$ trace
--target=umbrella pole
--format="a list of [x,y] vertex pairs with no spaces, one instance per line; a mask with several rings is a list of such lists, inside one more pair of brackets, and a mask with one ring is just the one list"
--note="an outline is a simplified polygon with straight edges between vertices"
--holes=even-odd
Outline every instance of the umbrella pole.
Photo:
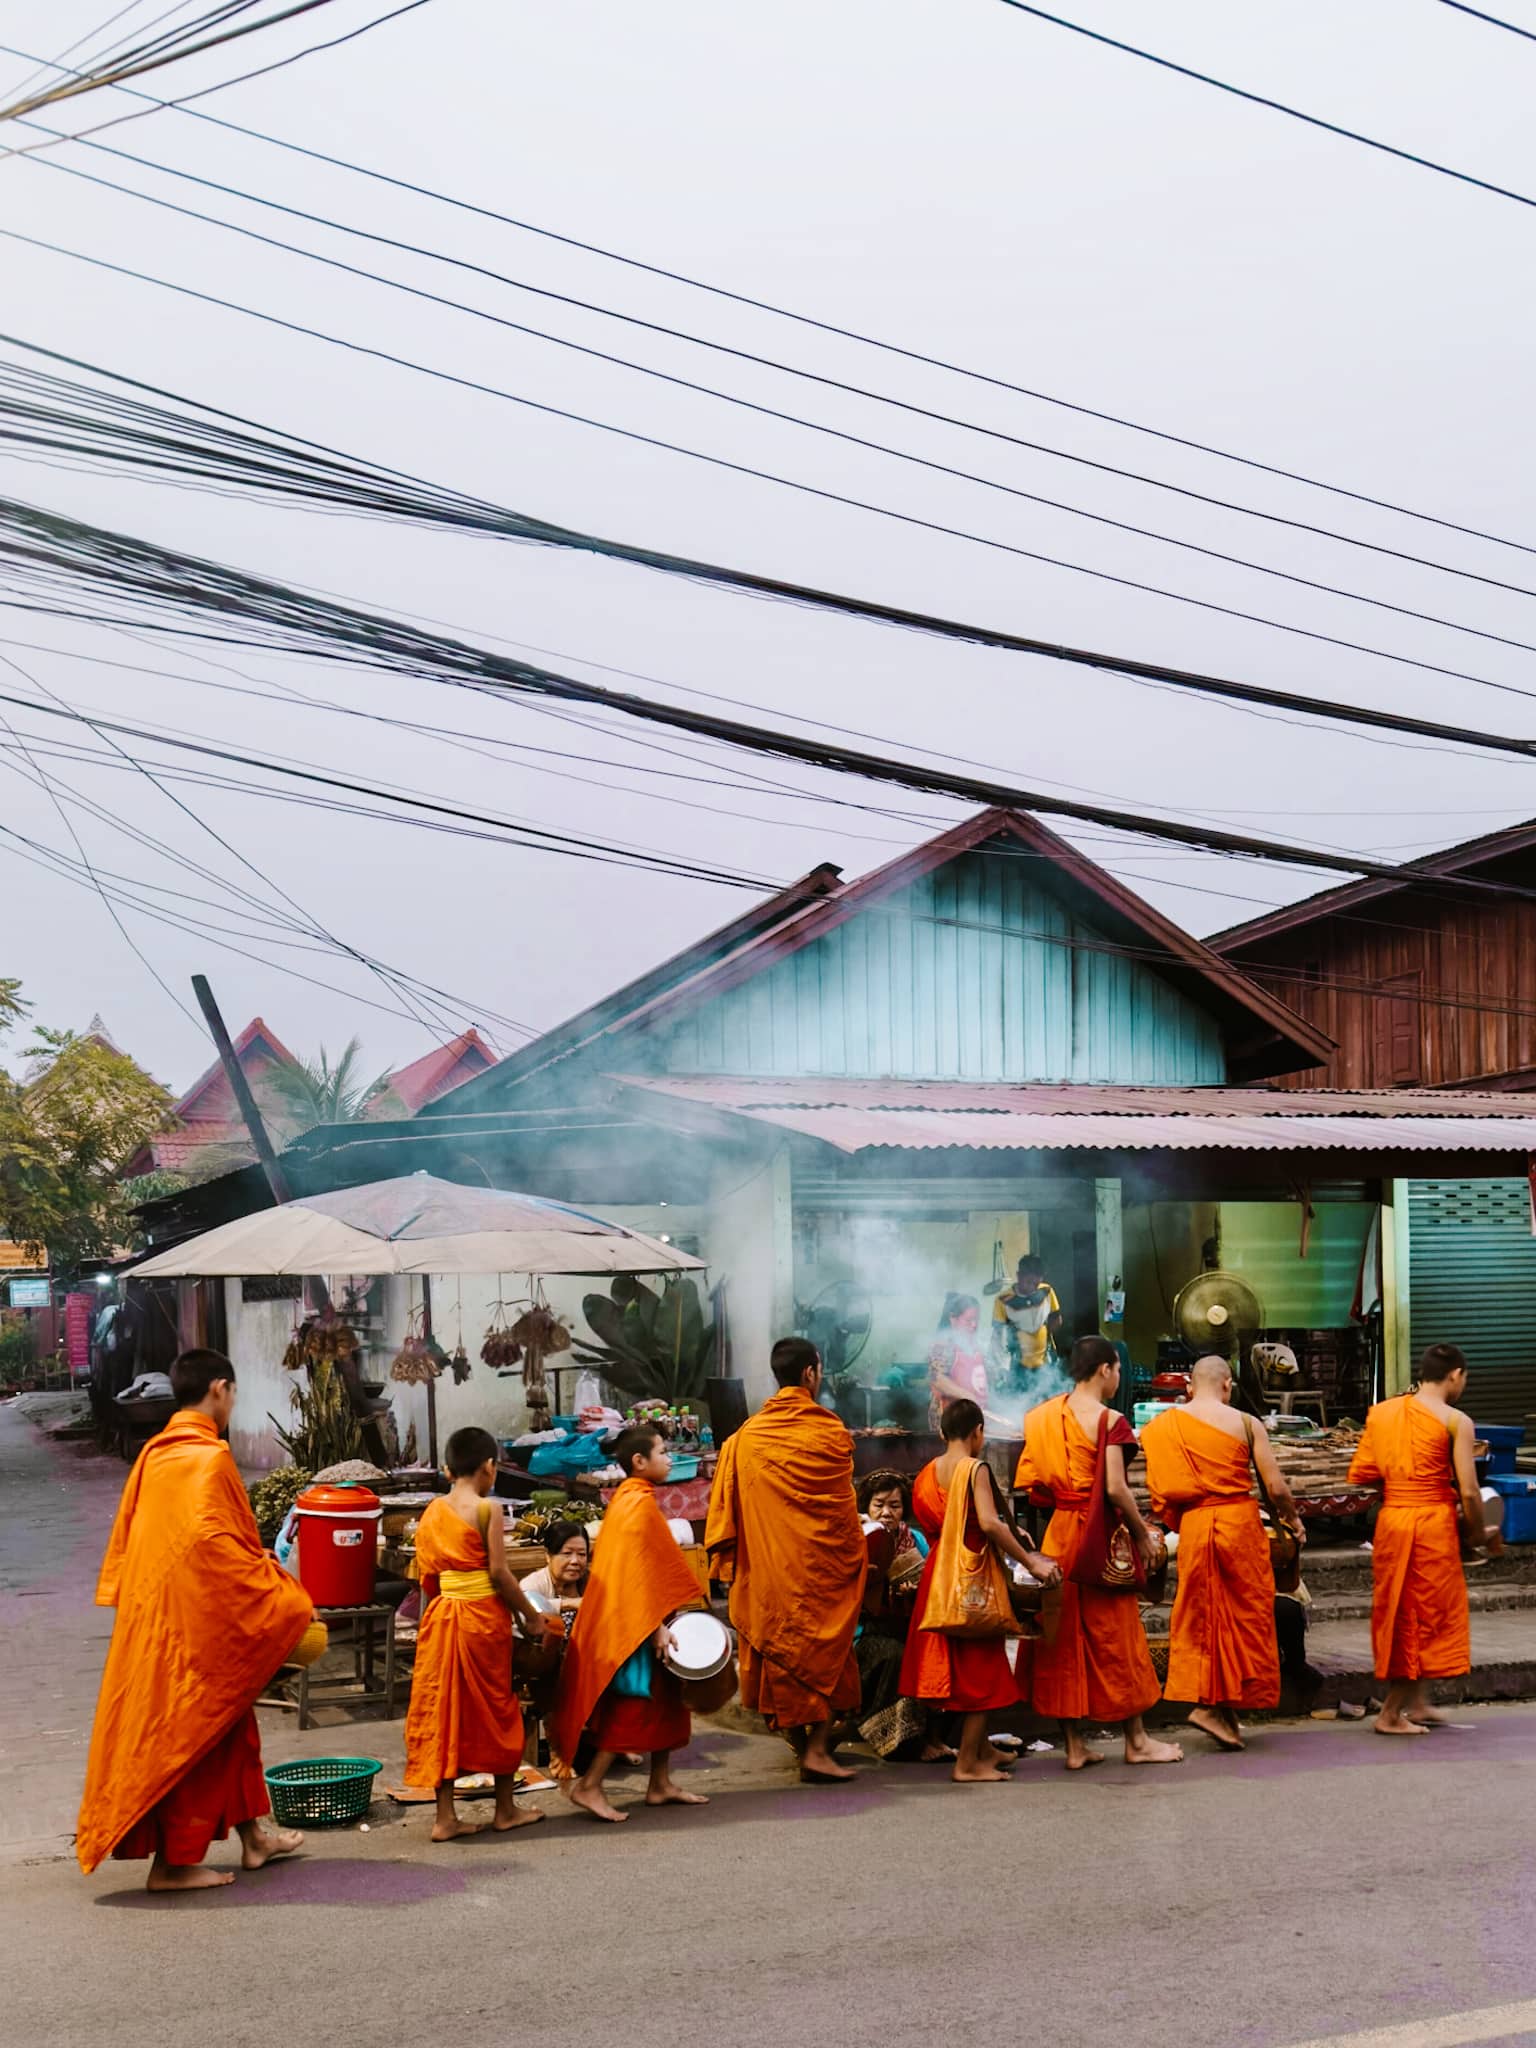
[[[439,1464],[438,1435],[435,1374],[430,1373],[426,1381],[426,1395],[428,1426],[428,1451],[430,1463],[435,1472]],[[422,1336],[430,1350],[433,1337],[431,1280],[424,1273],[421,1277],[422,1299]]]

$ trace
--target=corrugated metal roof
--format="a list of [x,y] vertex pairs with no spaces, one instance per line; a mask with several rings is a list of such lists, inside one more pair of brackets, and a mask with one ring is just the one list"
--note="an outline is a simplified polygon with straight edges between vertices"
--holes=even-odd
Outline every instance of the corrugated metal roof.
[[1433,1091],[1362,1092],[991,1084],[615,1075],[625,1085],[797,1131],[850,1153],[877,1147],[1103,1151],[1197,1149],[1536,1153],[1536,1098],[1504,1094],[1442,1096]]

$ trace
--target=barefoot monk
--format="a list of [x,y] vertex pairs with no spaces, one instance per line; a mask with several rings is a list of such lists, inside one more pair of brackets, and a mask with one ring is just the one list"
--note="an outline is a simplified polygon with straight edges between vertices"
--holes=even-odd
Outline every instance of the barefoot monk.
[[1294,1501],[1275,1460],[1267,1432],[1229,1405],[1233,1383],[1229,1361],[1209,1355],[1194,1363],[1188,1404],[1167,1409],[1144,1426],[1140,1439],[1154,1509],[1179,1534],[1177,1598],[1172,1612],[1167,1698],[1195,1703],[1189,1720],[1226,1751],[1244,1748],[1239,1711],[1274,1708],[1280,1696],[1279,1654],[1274,1615],[1275,1586],[1267,1534],[1251,1489],[1257,1465],[1276,1513],[1299,1530]]
[[[610,1455],[626,1476],[613,1495],[599,1530],[586,1589],[563,1661],[550,1729],[551,1747],[566,1779],[567,1797],[595,1819],[616,1824],[628,1817],[607,1798],[603,1781],[618,1755],[634,1752],[651,1760],[646,1805],[703,1805],[704,1796],[683,1790],[670,1775],[670,1756],[691,1740],[691,1714],[677,1684],[662,1662],[672,1616],[702,1603],[701,1589],[657,1503],[656,1489],[665,1484],[672,1463],[665,1442],[653,1425],[637,1424],[622,1431]],[[584,1770],[574,1777],[577,1751],[585,1734],[592,1752]]]
[[1372,1406],[1349,1472],[1350,1485],[1381,1485],[1384,1497],[1373,1534],[1372,1638],[1375,1674],[1388,1688],[1375,1728],[1382,1735],[1416,1737],[1439,1721],[1428,1702],[1428,1680],[1464,1675],[1470,1668],[1469,1602],[1460,1551],[1458,1500],[1475,1547],[1491,1549],[1486,1535],[1473,1455],[1474,1425],[1458,1408],[1468,1381],[1467,1361],[1457,1346],[1432,1344],[1419,1360],[1415,1390]]
[[1089,1523],[1101,1435],[1104,1439],[1104,1484],[1111,1508],[1128,1527],[1145,1564],[1150,1564],[1157,1546],[1129,1487],[1126,1468],[1138,1449],[1129,1422],[1106,1406],[1118,1389],[1120,1366],[1115,1347],[1102,1337],[1080,1337],[1070,1355],[1071,1392],[1036,1405],[1026,1416],[1024,1449],[1017,1469],[1016,1486],[1055,1510],[1042,1542],[1043,1554],[1059,1561],[1066,1579],[1056,1641],[1034,1644],[1032,1690],[1034,1711],[1062,1722],[1069,1771],[1104,1761],[1084,1740],[1082,1722],[1122,1724],[1127,1764],[1181,1762],[1182,1749],[1149,1737],[1142,1718],[1161,1696],[1134,1593],[1075,1584],[1071,1575]]
[[305,1632],[314,1615],[311,1596],[265,1551],[230,1449],[221,1439],[236,1400],[233,1367],[220,1353],[200,1348],[180,1354],[169,1373],[180,1410],[144,1449],[128,1477],[97,1588],[96,1604],[118,1610],[99,1695],[77,1835],[77,1859],[88,1874],[106,1858],[151,1859],[150,1891],[192,1890],[230,1883],[234,1875],[203,1862],[211,1843],[238,1831],[243,1869],[254,1869],[299,1847],[303,1836],[271,1827],[254,1703]]
[[823,1364],[813,1344],[788,1337],[774,1344],[769,1364],[780,1390],[723,1445],[711,1495],[706,1541],[714,1577],[730,1583],[730,1615],[740,1640],[741,1697],[802,1753],[802,1775],[812,1782],[856,1775],[833,1755],[835,1722],[860,1704],[860,1684],[854,1644],[863,1597],[867,1552],[853,1489],[853,1442],[839,1418],[818,1403]]

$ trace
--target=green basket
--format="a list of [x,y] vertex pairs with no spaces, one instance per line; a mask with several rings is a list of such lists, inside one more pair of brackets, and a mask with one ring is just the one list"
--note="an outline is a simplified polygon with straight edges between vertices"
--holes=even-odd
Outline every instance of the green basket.
[[383,1767],[380,1761],[367,1758],[345,1757],[341,1758],[314,1758],[272,1766],[264,1771],[275,1819],[281,1826],[296,1827],[340,1825],[361,1821],[366,1815],[372,1799],[373,1780]]

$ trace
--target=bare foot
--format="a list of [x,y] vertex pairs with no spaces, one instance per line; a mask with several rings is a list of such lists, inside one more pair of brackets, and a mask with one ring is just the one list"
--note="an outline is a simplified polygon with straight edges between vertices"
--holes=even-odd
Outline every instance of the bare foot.
[[978,1782],[1009,1782],[1009,1774],[1004,1770],[984,1760],[974,1767],[964,1767],[958,1761],[951,1773],[952,1781],[957,1783]]
[[442,1843],[457,1839],[476,1836],[484,1831],[484,1823],[470,1823],[456,1818],[450,1822],[435,1822],[429,1838],[435,1843]]
[[614,1807],[605,1797],[600,1789],[587,1788],[578,1780],[574,1780],[565,1788],[566,1796],[572,1803],[600,1821],[611,1823],[627,1822],[628,1814]]
[[920,1761],[927,1763],[946,1760],[953,1761],[958,1753],[953,1749],[941,1743],[928,1743],[920,1753]]
[[649,1806],[659,1806],[671,1804],[698,1806],[709,1803],[706,1796],[685,1790],[669,1779],[660,1787],[649,1787],[645,1795],[644,1803]]
[[224,1887],[234,1882],[233,1871],[220,1871],[205,1865],[170,1866],[157,1857],[153,1862],[146,1884],[146,1890],[153,1893],[194,1891]]
[[1232,1725],[1226,1716],[1214,1709],[1196,1708],[1188,1717],[1190,1725],[1209,1735],[1221,1750],[1228,1752],[1241,1751],[1246,1746],[1240,1738],[1234,1734]]
[[1066,1760],[1066,1768],[1070,1771],[1079,1771],[1103,1764],[1106,1760],[1103,1754],[1085,1748],[1080,1755],[1069,1754]]
[[545,1820],[546,1816],[542,1809],[515,1809],[511,1818],[506,1819],[496,1818],[493,1823],[493,1831],[500,1833],[510,1832],[519,1828],[541,1823]]
[[984,1754],[983,1760],[1005,1771],[1010,1771],[1017,1765],[1018,1757],[1012,1753],[993,1749],[989,1747]]
[[812,1783],[842,1782],[854,1779],[860,1774],[855,1768],[840,1763],[830,1756],[813,1757],[808,1754],[801,1764],[800,1775],[803,1782]]
[[1148,1737],[1135,1747],[1127,1745],[1124,1760],[1129,1764],[1168,1764],[1184,1761],[1183,1749],[1177,1744],[1160,1742]]
[[1404,1718],[1425,1729],[1450,1725],[1447,1717],[1431,1707],[1406,1714]]
[[1422,1736],[1428,1732],[1427,1728],[1413,1721],[1396,1716],[1390,1718],[1383,1712],[1374,1722],[1374,1729],[1377,1734],[1392,1736]]
[[242,1839],[242,1868],[249,1871],[261,1868],[271,1861],[294,1854],[304,1845],[305,1837],[301,1831],[258,1826],[250,1839]]

